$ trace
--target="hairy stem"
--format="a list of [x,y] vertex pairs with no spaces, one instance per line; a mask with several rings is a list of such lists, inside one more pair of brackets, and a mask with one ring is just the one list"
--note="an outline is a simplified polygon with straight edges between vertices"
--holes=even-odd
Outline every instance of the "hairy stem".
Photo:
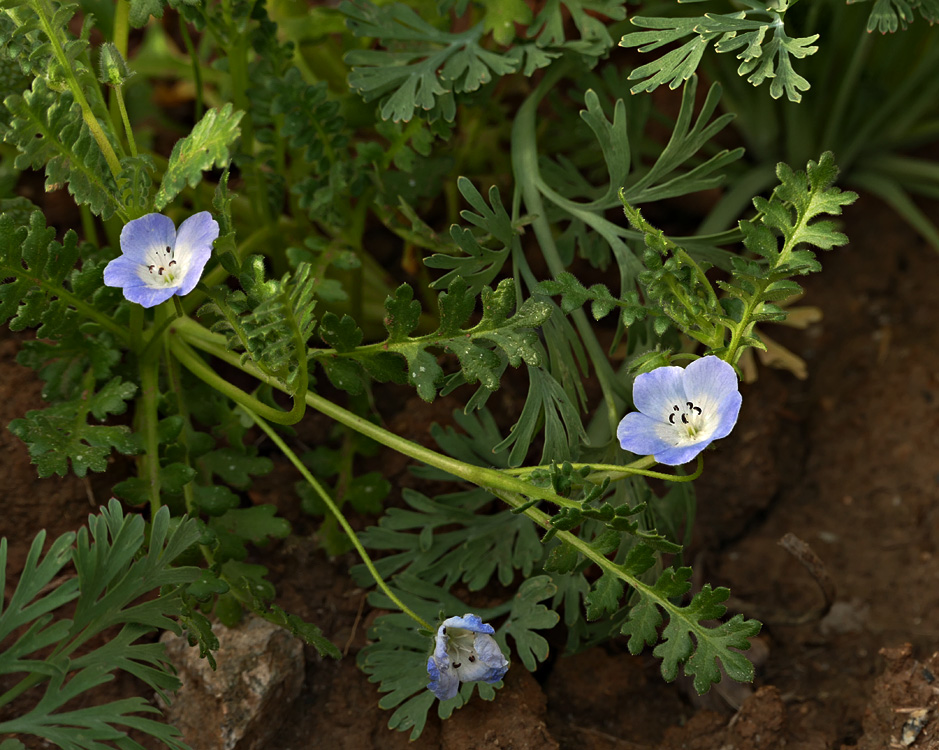
[[84,121],[99,147],[107,162],[112,175],[116,178],[121,172],[120,161],[85,96],[62,46],[57,31],[53,29],[47,11],[45,0],[34,0],[32,5],[38,16],[44,32],[49,40],[53,53],[62,69],[71,92],[81,108]]

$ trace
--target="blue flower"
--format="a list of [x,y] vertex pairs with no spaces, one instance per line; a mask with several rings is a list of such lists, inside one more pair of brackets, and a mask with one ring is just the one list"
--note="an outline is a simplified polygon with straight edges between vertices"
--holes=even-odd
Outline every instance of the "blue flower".
[[148,308],[164,302],[175,294],[182,296],[191,292],[199,280],[211,253],[213,243],[219,234],[219,226],[209,212],[200,212],[184,220],[177,232],[171,219],[158,213],[151,213],[127,223],[123,228],[120,239],[122,254],[110,262],[104,270],[104,282],[107,286],[123,288],[125,299]]
[[682,368],[673,366],[661,367],[636,377],[633,390],[633,401],[639,411],[627,414],[618,425],[617,436],[623,449],[639,455],[652,455],[660,464],[679,465],[690,461],[713,441],[728,435],[736,423],[742,400],[735,371],[731,365],[714,356],[706,356]]
[[479,616],[468,613],[461,617],[454,616],[443,621],[436,634],[434,653],[428,658],[427,669],[431,680],[428,687],[440,701],[453,698],[457,693],[462,682],[484,681],[491,684],[500,681],[510,666],[492,635],[495,631],[490,625],[484,624]]

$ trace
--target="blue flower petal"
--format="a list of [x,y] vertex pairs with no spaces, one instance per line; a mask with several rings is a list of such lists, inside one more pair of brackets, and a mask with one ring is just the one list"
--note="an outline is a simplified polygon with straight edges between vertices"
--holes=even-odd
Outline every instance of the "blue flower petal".
[[181,296],[188,294],[198,282],[210,257],[214,240],[218,238],[219,232],[219,226],[209,212],[200,212],[186,219],[180,226],[177,234],[175,249],[177,258],[182,258],[186,264],[186,277],[180,282],[177,293]]
[[141,283],[133,286],[124,286],[123,289],[124,296],[127,300],[141,305],[142,307],[149,308],[161,303],[171,298],[176,291],[176,287],[154,288]]
[[433,656],[428,658],[427,669],[431,680],[428,687],[439,700],[447,700],[456,696],[459,689],[460,681],[456,674],[448,668],[440,669]]
[[623,417],[617,428],[616,434],[623,449],[638,455],[653,455],[669,449],[672,445],[660,436],[657,429],[662,423],[645,414],[638,412],[630,412]]
[[509,663],[504,656],[498,644],[492,636],[484,634],[477,634],[474,645],[480,658],[480,662],[485,665],[486,669],[477,679],[491,684],[500,681],[506,673],[509,667]]
[[708,440],[684,446],[672,446],[661,452],[654,453],[654,457],[657,462],[664,465],[677,466],[684,464],[692,460],[708,446],[713,440]]
[[430,680],[428,687],[439,699],[446,700],[456,696],[461,683],[480,681],[495,683],[502,679],[510,665],[492,635],[495,628],[483,622],[479,616],[468,613],[461,617],[457,616],[448,618],[438,627],[433,654],[428,658],[427,669]]
[[[468,613],[461,617],[457,616],[450,617],[443,621],[441,628],[457,627],[474,632],[492,634],[495,632],[492,626],[483,622],[478,615]],[[438,628],[438,636],[440,631]]]
[[633,391],[633,399],[635,407],[641,412],[654,419],[665,422],[674,404],[683,404],[686,400],[683,382],[684,369],[673,366],[665,366],[639,375],[634,382]]
[[124,287],[144,284],[139,274],[141,263],[131,259],[125,255],[121,255],[109,262],[105,268],[103,274],[103,280],[106,285],[112,287]]
[[717,413],[725,399],[732,393],[738,393],[738,381],[736,373],[730,364],[714,356],[706,356],[691,363],[684,370],[683,382],[685,394],[688,400],[694,403],[706,412]]
[[719,421],[711,437],[711,441],[725,437],[731,432],[737,421],[742,402],[742,395],[736,390],[735,392],[728,394],[718,407]]
[[176,243],[176,230],[172,220],[168,217],[158,213],[151,213],[129,222],[123,227],[120,237],[121,250],[124,256],[139,263],[143,263],[148,253],[174,247]]

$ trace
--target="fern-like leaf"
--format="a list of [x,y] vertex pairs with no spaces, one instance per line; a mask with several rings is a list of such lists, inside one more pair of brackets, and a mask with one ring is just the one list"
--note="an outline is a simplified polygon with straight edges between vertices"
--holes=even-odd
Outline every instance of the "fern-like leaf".
[[[161,694],[177,689],[180,683],[166,662],[161,643],[139,643],[142,636],[157,628],[179,629],[171,617],[180,611],[179,587],[197,577],[198,570],[173,564],[201,536],[195,521],[185,519],[171,529],[169,510],[163,507],[153,518],[148,541],[142,516],[125,516],[114,499],[99,515],[89,517],[89,528],[59,537],[40,562],[44,533],[39,534],[31,547],[21,579],[6,609],[0,615],[0,642],[18,631],[16,640],[0,656],[0,672],[37,674],[48,680],[37,706],[16,718],[0,723],[0,732],[35,736],[66,750],[110,750],[114,741],[121,747],[138,747],[119,726],[149,734],[173,750],[188,750],[175,729],[144,715],[160,712],[141,698],[124,699],[101,705],[61,710],[70,701],[109,680],[117,668],[130,673]],[[76,577],[68,577],[47,593],[53,577],[69,561],[74,562]],[[122,628],[102,645],[88,649],[87,643],[113,624]],[[53,621],[53,611],[76,599],[73,617]],[[5,579],[6,539],[0,540],[0,577]],[[161,595],[141,602],[141,596],[162,588]]]
[[194,188],[202,178],[202,172],[213,167],[226,167],[230,158],[229,149],[240,134],[239,123],[244,113],[240,111],[234,111],[232,104],[228,103],[220,109],[210,109],[195,126],[190,134],[175,144],[169,159],[169,163],[154,201],[157,210],[163,209],[187,184]]
[[87,204],[92,212],[106,219],[122,208],[117,196],[117,189],[105,158],[83,119],[81,108],[69,91],[61,92],[51,90],[43,78],[36,78],[31,90],[20,95],[10,95],[3,102],[12,117],[11,124],[3,139],[20,149],[14,163],[17,168],[45,169],[47,192],[65,186],[78,204]]

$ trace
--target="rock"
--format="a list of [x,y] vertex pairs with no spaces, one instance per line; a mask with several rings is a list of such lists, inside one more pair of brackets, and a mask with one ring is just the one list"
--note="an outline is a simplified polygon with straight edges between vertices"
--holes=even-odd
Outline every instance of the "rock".
[[168,659],[177,667],[183,685],[165,711],[167,721],[179,728],[188,744],[200,750],[264,750],[272,732],[279,726],[299,693],[304,679],[303,643],[283,628],[252,615],[233,630],[217,623],[213,628],[221,643],[216,655],[217,670],[213,671],[206,660],[199,658],[198,649],[189,646],[186,638],[167,633],[161,639],[166,645]]
[[441,731],[441,750],[558,750],[559,745],[549,732],[545,722],[547,706],[547,699],[535,679],[520,663],[507,673],[504,687],[498,692],[494,701],[488,702],[475,697],[443,723]]

